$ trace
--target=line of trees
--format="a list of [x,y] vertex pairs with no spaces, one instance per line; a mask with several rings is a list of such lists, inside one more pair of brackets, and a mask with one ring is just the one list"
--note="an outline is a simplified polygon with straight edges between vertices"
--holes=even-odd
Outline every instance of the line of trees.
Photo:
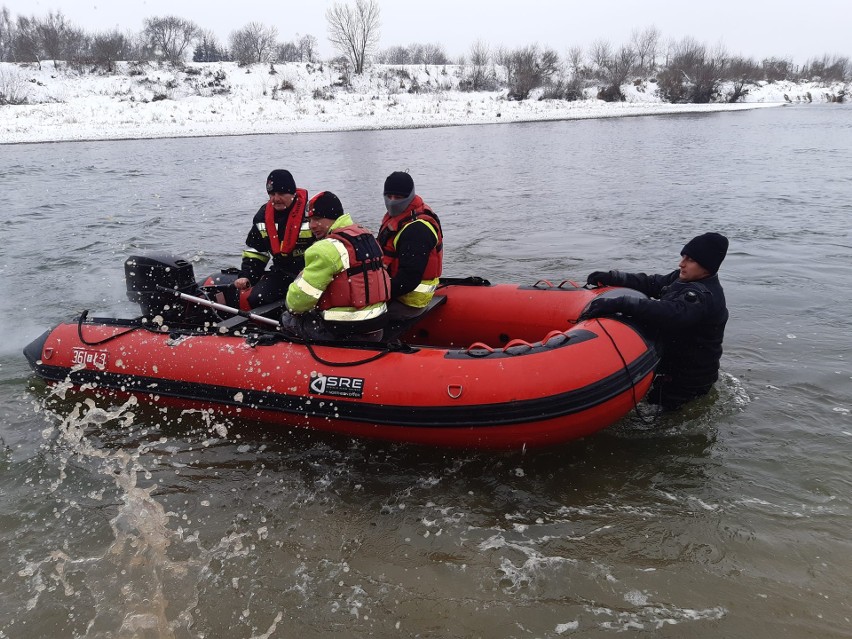
[[[579,99],[589,87],[594,87],[598,98],[609,101],[624,100],[623,88],[630,83],[640,84],[647,80],[657,84],[660,95],[667,101],[698,103],[725,100],[733,102],[742,99],[748,92],[748,85],[759,81],[802,80],[817,80],[828,83],[852,81],[852,63],[847,56],[827,55],[812,59],[800,67],[787,58],[770,57],[760,61],[727,53],[722,46],[711,47],[690,37],[663,43],[659,31],[653,26],[633,32],[630,42],[615,48],[608,40],[596,40],[586,52],[579,46],[570,47],[562,58],[552,48],[533,45],[512,49],[501,47],[492,50],[480,40],[472,45],[468,57],[460,61],[468,69],[464,88],[472,90],[492,90],[497,82],[497,67],[505,69],[510,98],[527,99],[535,89],[541,89],[540,98]],[[727,93],[721,94],[723,84]]]
[[137,33],[129,32],[123,33],[116,29],[95,33],[90,33],[70,23],[61,11],[51,11],[44,17],[19,15],[13,20],[7,7],[0,8],[0,61],[34,63],[40,67],[43,60],[61,61],[76,66],[95,65],[112,73],[116,61],[162,61],[181,65],[190,55],[195,62],[235,61],[242,64],[272,62],[315,62],[318,57],[318,39],[310,34],[288,42],[278,41],[277,27],[252,22],[230,33],[229,46],[222,45],[212,30],[201,29],[195,22],[176,16],[159,16],[145,19],[142,30]]
[[[812,59],[799,68],[788,58],[771,57],[759,61],[729,54],[721,47],[710,47],[690,37],[664,42],[657,27],[634,30],[628,42],[618,47],[601,38],[586,50],[578,46],[569,47],[563,56],[550,47],[534,44],[512,49],[501,46],[493,49],[484,41],[476,41],[458,63],[466,66],[462,89],[474,91],[493,90],[506,85],[511,98],[526,99],[537,90],[543,98],[578,99],[592,86],[600,99],[611,101],[624,100],[623,87],[644,78],[656,82],[662,98],[672,102],[703,102],[742,99],[752,82],[809,79],[840,83],[852,79],[850,58],[833,54]],[[70,23],[61,12],[49,12],[46,17],[18,16],[14,21],[5,5],[0,10],[0,61],[40,63],[46,59],[80,66],[89,64],[112,72],[116,61],[163,61],[180,65],[189,57],[198,62],[234,61],[244,65],[271,62],[317,62],[318,39],[308,34],[287,42],[280,41],[277,27],[254,21],[232,32],[225,47],[210,30],[203,30],[194,22],[174,15],[146,18],[140,33],[112,31],[91,34]],[[382,14],[377,0],[353,0],[332,5],[326,12],[328,38],[340,57],[334,59],[360,75],[371,62],[386,64],[420,64],[443,65],[451,62],[441,44],[417,43],[378,50]],[[722,83],[731,88],[727,95],[719,95]]]

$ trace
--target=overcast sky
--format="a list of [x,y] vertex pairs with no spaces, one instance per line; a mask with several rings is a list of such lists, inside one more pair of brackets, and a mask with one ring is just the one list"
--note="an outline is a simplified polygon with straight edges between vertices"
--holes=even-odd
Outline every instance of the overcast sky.
[[[451,58],[468,53],[471,44],[479,38],[493,47],[501,45],[511,48],[537,43],[551,47],[563,55],[569,46],[579,45],[585,48],[595,40],[605,39],[616,45],[628,42],[632,31],[655,25],[665,41],[690,36],[709,45],[723,44],[730,54],[739,54],[760,59],[770,56],[791,57],[797,63],[826,54],[852,55],[852,0],[715,0],[707,3],[682,0],[439,0],[416,2],[409,0],[380,0],[382,22],[380,48],[411,43],[439,43]],[[172,15],[190,19],[205,29],[212,29],[225,45],[231,31],[255,20],[278,27],[280,41],[287,41],[309,34],[318,38],[321,56],[328,57],[333,53],[326,36],[325,10],[334,4],[333,0],[41,0],[0,0],[14,14],[44,16],[49,11],[61,11],[72,23],[89,31],[112,29],[140,31],[145,17]]]

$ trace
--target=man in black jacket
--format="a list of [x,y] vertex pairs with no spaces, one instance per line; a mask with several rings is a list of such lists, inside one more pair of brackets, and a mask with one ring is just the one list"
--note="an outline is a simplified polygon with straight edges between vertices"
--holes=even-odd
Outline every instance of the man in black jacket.
[[[306,215],[308,196],[307,190],[297,188],[292,174],[288,170],[276,169],[269,174],[266,181],[266,190],[269,200],[256,212],[246,239],[246,247],[243,252],[240,276],[234,283],[239,295],[240,309],[247,310],[282,299],[286,296],[288,286],[305,266],[304,253],[314,241]],[[265,269],[271,260],[271,268]]]
[[690,240],[683,248],[678,269],[666,275],[652,275],[614,271],[590,273],[587,280],[589,285],[620,286],[634,289],[647,295],[650,299],[626,296],[594,299],[581,316],[581,320],[620,313],[635,320],[655,333],[662,348],[662,357],[654,383],[648,395],[648,401],[659,404],[666,410],[675,410],[686,402],[707,393],[718,378],[724,331],[728,316],[724,294],[717,272],[727,253],[728,239],[717,233],[705,233]]

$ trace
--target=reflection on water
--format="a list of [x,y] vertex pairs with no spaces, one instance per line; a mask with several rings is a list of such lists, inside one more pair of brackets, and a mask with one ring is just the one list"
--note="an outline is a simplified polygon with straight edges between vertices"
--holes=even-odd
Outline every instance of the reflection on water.
[[[388,132],[23,146],[4,149],[0,196],[5,243],[0,244],[0,294],[4,339],[0,349],[0,532],[8,550],[0,555],[0,637],[305,637],[352,636],[505,637],[608,636],[614,631],[676,637],[848,636],[850,473],[850,303],[846,291],[852,247],[848,227],[852,119],[841,107],[763,110],[738,114]],[[649,405],[594,437],[551,449],[497,453],[435,450],[273,427],[119,397],[46,386],[31,378],[19,350],[48,326],[83,309],[126,316],[136,311],[124,298],[123,259],[144,249],[170,250],[192,259],[198,277],[238,261],[244,226],[263,198],[262,181],[272,164],[293,167],[298,182],[313,192],[332,187],[358,221],[378,226],[381,180],[392,170],[411,167],[418,189],[440,214],[446,233],[448,275],[486,275],[494,282],[577,279],[598,268],[668,271],[688,237],[711,228],[731,236],[731,252],[721,272],[732,312],[717,389],[679,414],[657,415]]]

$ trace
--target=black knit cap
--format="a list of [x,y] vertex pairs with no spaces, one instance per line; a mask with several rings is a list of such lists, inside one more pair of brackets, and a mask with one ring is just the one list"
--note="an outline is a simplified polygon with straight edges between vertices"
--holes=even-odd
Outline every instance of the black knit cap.
[[309,204],[308,213],[308,217],[318,217],[330,219],[336,219],[344,214],[342,204],[337,196],[333,193],[329,191],[325,191],[319,193],[312,198]]
[[409,196],[414,190],[414,183],[412,177],[406,172],[397,171],[392,173],[386,178],[383,191],[384,195],[395,195],[405,197]]
[[278,169],[272,171],[267,178],[266,185],[267,193],[282,193],[295,194],[296,190],[296,185],[292,174],[287,170]]
[[682,249],[681,255],[685,255],[693,259],[712,274],[717,272],[726,255],[729,244],[728,238],[718,233],[713,232],[709,232],[698,236],[689,241]]

